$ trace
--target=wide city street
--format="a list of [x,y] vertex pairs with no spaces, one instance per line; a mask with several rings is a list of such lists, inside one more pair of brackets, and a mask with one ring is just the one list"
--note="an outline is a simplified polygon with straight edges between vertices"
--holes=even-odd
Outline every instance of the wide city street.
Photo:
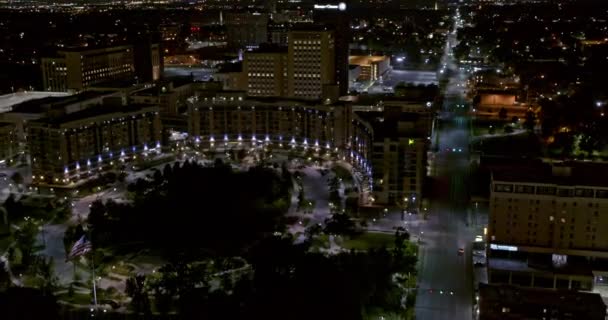
[[[451,55],[451,49],[457,42],[456,32],[448,35],[441,72],[450,75],[444,91],[445,96],[443,108],[440,112],[433,141],[435,153],[431,156],[430,174],[433,185],[431,195],[428,221],[420,227],[424,235],[420,251],[420,268],[418,280],[419,285],[416,308],[416,318],[428,320],[436,319],[457,320],[472,319],[473,284],[471,254],[471,244],[475,237],[474,229],[468,221],[467,212],[469,201],[467,186],[469,164],[468,151],[469,131],[467,126],[469,122],[464,112],[459,113],[456,106],[464,101],[465,76],[458,68]],[[464,254],[458,251],[464,248]],[[454,17],[455,25],[458,18]]]

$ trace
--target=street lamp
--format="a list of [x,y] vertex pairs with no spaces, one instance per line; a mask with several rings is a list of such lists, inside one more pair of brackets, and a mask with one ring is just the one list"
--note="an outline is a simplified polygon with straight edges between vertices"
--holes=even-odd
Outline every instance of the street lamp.
[[44,244],[46,247],[45,232],[43,226],[39,226],[38,228],[41,233],[42,238],[43,242],[43,246]]

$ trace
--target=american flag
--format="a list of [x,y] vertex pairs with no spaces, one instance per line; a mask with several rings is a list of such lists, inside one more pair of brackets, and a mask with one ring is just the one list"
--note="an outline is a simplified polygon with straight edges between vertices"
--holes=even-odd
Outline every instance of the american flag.
[[90,251],[92,250],[92,246],[91,242],[87,240],[85,236],[83,235],[73,246],[68,256],[68,260],[80,256],[84,255]]

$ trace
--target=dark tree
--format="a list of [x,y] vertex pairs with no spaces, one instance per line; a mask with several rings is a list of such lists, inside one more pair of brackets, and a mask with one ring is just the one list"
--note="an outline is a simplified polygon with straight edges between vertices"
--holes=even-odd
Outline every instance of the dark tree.
[[173,171],[171,166],[170,164],[166,164],[163,169],[163,176],[166,180],[167,179],[171,176]]
[[0,292],[0,310],[2,310],[2,319],[41,319],[56,320],[60,319],[59,314],[59,307],[54,296],[50,295],[46,295],[38,289],[18,287],[10,287],[4,292]]
[[508,111],[507,113],[506,107],[505,109],[504,107],[499,110],[498,117],[502,120],[506,120],[508,116]]
[[533,131],[535,126],[535,116],[534,112],[530,111],[528,111],[527,113],[526,111],[526,116],[523,124],[524,128],[529,131]]
[[22,176],[19,172],[15,172],[11,177],[12,180],[18,185],[23,184],[24,180]]
[[326,219],[325,224],[326,225],[324,230],[326,233],[333,234],[347,235],[351,236],[356,234],[361,231],[358,229],[356,223],[349,216],[345,214],[335,214],[330,218]]
[[125,293],[131,298],[131,306],[136,314],[150,315],[150,303],[149,299],[148,294],[145,288],[145,275],[137,275],[137,276],[126,279]]

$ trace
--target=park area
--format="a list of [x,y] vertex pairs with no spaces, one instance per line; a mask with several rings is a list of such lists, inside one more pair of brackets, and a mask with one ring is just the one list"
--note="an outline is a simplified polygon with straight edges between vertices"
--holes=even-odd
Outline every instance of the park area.
[[[0,275],[0,286],[12,292],[28,287],[59,302],[62,316],[83,317],[99,313],[161,318],[175,314],[196,318],[226,317],[233,319],[257,316],[279,317],[304,303],[311,308],[293,319],[309,319],[343,291],[346,284],[361,283],[333,304],[329,316],[370,319],[413,306],[414,298],[408,289],[416,272],[416,248],[403,230],[381,233],[367,232],[365,222],[354,219],[358,187],[348,167],[303,151],[295,150],[285,155],[264,153],[262,159],[254,153],[235,154],[224,159],[197,161],[190,159],[123,175],[104,175],[100,181],[83,185],[83,190],[51,195],[11,196],[4,205],[13,228],[0,242],[6,248],[3,262],[9,271]],[[92,252],[66,260],[68,253],[83,236],[92,244]],[[408,281],[394,275],[411,274]],[[272,308],[266,301],[274,301]]]

